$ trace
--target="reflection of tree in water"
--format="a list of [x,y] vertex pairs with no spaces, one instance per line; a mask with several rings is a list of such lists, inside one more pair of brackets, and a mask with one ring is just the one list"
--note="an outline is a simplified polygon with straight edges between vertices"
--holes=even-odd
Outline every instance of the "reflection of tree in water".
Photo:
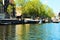
[[6,28],[6,36],[5,34],[6,38],[4,39],[9,40],[15,40],[15,25],[7,25]]
[[16,25],[16,40],[25,40],[26,28],[25,24],[20,24],[22,25]]
[[[15,25],[4,25],[0,27],[0,38],[1,40],[16,40],[16,27],[19,27]],[[25,26],[23,25],[21,27],[22,27],[22,31],[21,32],[22,32],[21,38],[24,40],[25,39],[25,36],[24,35],[26,34],[24,33],[25,31],[24,30],[26,30],[24,29]],[[18,38],[20,38],[19,36]],[[20,36],[20,35],[19,35]]]
[[5,27],[7,26],[1,25],[0,26],[0,40],[4,40],[5,38]]
[[37,28],[37,24],[31,24],[30,27],[29,38],[30,36],[29,40],[38,40],[36,39],[41,40],[37,38],[37,34],[39,31]]
[[39,24],[31,24],[30,27],[29,38],[29,40],[44,40],[45,39],[44,34],[45,36],[45,31],[43,26]]

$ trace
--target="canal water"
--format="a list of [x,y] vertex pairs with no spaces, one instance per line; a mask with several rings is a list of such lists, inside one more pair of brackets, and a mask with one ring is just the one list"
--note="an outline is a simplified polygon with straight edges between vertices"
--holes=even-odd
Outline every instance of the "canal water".
[[26,24],[12,25],[0,25],[0,40],[60,40],[60,23],[45,23],[43,24]]

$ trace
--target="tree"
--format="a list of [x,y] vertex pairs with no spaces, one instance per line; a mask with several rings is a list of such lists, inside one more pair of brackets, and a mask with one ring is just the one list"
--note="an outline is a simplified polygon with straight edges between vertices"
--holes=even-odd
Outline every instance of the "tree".
[[10,16],[11,19],[11,15],[13,11],[12,8],[14,8],[10,5],[8,5],[7,10],[7,11]]
[[36,16],[42,17],[43,15],[43,18],[48,17],[52,17],[54,14],[53,10],[48,6],[44,4],[41,3],[40,0],[27,0],[29,1],[22,0],[24,1],[19,0],[21,1],[17,2],[18,3],[21,5],[22,3],[22,15],[27,16],[34,17],[38,17]]
[[47,11],[47,15],[50,17],[54,17],[55,15],[52,9],[53,8],[48,7]]
[[40,2],[38,1],[31,1],[27,2],[23,8],[23,14],[24,14],[35,17],[39,15],[39,11],[38,11],[40,6]]
[[10,19],[12,16],[14,19],[15,16],[15,12],[16,4],[13,0],[13,2],[8,3],[6,10],[9,15],[10,15]]
[[25,4],[25,0],[15,0],[16,5],[21,6],[23,6]]

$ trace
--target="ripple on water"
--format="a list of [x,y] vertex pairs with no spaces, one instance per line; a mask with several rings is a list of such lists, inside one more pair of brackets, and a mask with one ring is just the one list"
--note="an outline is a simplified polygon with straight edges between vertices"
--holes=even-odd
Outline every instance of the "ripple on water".
[[[46,24],[42,24],[38,26],[36,25],[38,30],[40,33],[38,37],[39,37],[44,40],[60,40],[60,23],[44,23]],[[38,34],[37,33],[37,35],[38,35]]]

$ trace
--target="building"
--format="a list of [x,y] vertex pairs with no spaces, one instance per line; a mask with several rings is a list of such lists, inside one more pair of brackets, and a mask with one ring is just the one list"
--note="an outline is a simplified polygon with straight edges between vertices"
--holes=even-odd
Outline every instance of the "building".
[[0,19],[4,19],[5,15],[4,11],[3,2],[4,1],[0,0]]

